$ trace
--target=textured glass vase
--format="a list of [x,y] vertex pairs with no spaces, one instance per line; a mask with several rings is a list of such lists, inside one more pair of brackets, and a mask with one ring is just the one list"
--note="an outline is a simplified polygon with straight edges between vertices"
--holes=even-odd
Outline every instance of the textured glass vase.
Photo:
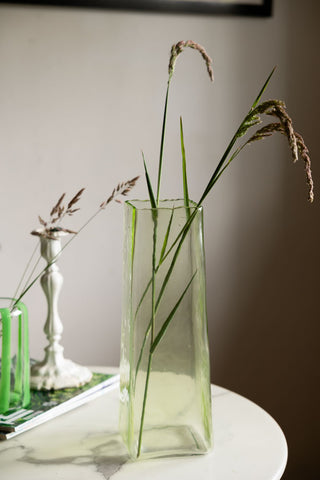
[[201,454],[208,452],[212,446],[212,429],[210,376],[205,287],[205,267],[203,243],[203,223],[202,208],[185,208],[182,200],[168,200],[160,202],[158,210],[151,209],[148,201],[133,201],[125,203],[124,282],[120,374],[120,431],[132,459],[167,456]]
[[30,394],[29,377],[30,373],[29,354],[28,321],[28,314],[26,306],[20,301],[13,306],[14,301],[10,298],[0,298],[0,400],[0,414],[7,412],[14,408],[26,407],[30,401]]

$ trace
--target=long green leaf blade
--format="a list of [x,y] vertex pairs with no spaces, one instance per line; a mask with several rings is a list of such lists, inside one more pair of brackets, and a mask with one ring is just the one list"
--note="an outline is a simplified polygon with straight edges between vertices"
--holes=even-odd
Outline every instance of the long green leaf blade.
[[[178,245],[164,280],[157,299],[155,307],[155,312],[157,312],[160,303],[163,295],[166,288],[183,243],[186,236],[189,230],[197,212],[196,208],[192,213],[189,220],[186,223],[178,235],[173,243],[160,261],[158,265],[155,270],[155,274],[165,259],[166,259],[177,243],[179,241]],[[152,316],[146,330],[139,356],[136,369],[136,374],[138,372],[142,358],[143,351],[146,345],[146,342],[151,330],[152,322]],[[148,290],[152,284],[152,277],[148,283],[143,294],[142,298],[139,303],[136,313],[136,316],[141,306],[143,300]]]
[[150,352],[153,354],[157,346],[163,337],[167,329],[177,310],[186,293],[190,286],[197,272],[197,270],[192,276],[186,287],[177,302],[167,318],[163,324],[158,334],[154,340],[151,347]]
[[145,174],[147,185],[149,195],[150,203],[152,208],[156,209],[157,207],[153,191],[152,186],[148,172],[146,164],[145,159],[143,152],[142,153],[144,166]]
[[[167,254],[166,250],[167,248],[168,241],[170,234],[173,217],[174,211],[174,209],[172,209],[167,229],[163,243],[161,251],[158,265],[155,270],[156,274],[164,258]],[[148,282],[142,295],[136,309],[135,316],[135,320],[137,316],[144,299],[152,282],[152,277]]]
[[[155,319],[156,312],[155,299],[155,286],[156,264],[156,255],[157,233],[157,206],[155,201],[151,183],[147,169],[145,160],[143,154],[143,157],[145,172],[148,188],[150,200],[151,205],[153,209],[152,213],[153,221],[153,239],[152,262],[152,279],[151,284],[152,292],[151,290],[152,310],[151,335],[151,345],[154,341]],[[137,457],[139,457],[141,452],[142,438],[145,414],[146,404],[148,391],[149,379],[151,371],[152,354],[150,350],[149,352],[148,365],[147,370],[143,401],[140,423],[138,442],[137,451]]]
[[[155,275],[158,270],[162,260],[165,255],[171,228],[174,213],[174,209],[172,208],[171,214],[162,247],[160,256],[159,263],[155,270]],[[136,376],[137,376],[142,358],[143,353],[146,343],[148,337],[151,330],[152,318],[145,333],[136,367]],[[135,313],[134,321],[136,321],[137,316],[144,299],[151,285],[153,280],[153,275],[147,285],[140,300]]]
[[199,201],[197,205],[201,205],[204,200],[207,196],[211,190],[217,179],[220,173],[220,171],[228,157],[236,141],[239,137],[239,132],[241,132],[244,125],[247,120],[248,116],[257,105],[260,101],[261,97],[270,81],[271,78],[274,72],[276,67],[275,66],[267,78],[259,92],[248,113],[243,120],[237,130],[229,144],[220,161],[209,181],[206,188]]
[[257,96],[253,104],[252,105],[251,110],[255,108],[260,101],[261,98],[269,83],[273,75],[276,68],[276,65],[272,70],[265,82]]
[[188,220],[190,216],[189,205],[189,201],[188,184],[187,180],[186,161],[184,139],[183,128],[182,117],[180,117],[180,136],[181,142],[182,164],[182,169],[183,183],[184,203],[187,213],[187,218]]
[[163,156],[164,144],[166,125],[167,114],[167,110],[169,91],[170,81],[169,79],[167,87],[165,102],[163,119],[162,128],[160,151],[158,170],[158,175],[157,192],[156,203],[158,206],[160,193],[161,176],[162,172]]
[[172,223],[174,211],[174,208],[172,208],[171,214],[168,225],[166,233],[164,238],[159,261],[160,263],[164,256],[165,255],[169,237]]

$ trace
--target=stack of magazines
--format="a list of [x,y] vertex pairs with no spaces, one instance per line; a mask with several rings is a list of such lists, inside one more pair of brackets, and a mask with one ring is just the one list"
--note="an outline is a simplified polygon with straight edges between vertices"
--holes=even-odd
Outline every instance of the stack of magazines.
[[93,373],[92,381],[81,387],[47,391],[35,390],[31,390],[31,401],[27,408],[11,409],[4,414],[0,414],[0,440],[6,440],[37,426],[47,421],[73,409],[105,393],[109,390],[118,386],[119,380],[119,375],[115,374]]

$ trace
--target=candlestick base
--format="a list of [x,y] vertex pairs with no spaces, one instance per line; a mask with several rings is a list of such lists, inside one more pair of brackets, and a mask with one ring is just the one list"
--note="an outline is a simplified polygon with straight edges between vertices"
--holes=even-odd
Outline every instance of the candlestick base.
[[31,369],[30,383],[32,388],[39,390],[54,390],[66,388],[79,387],[90,381],[92,377],[91,371],[87,368],[79,365],[69,360],[62,358],[57,362],[55,357],[55,362],[50,361],[50,355],[47,355],[44,361],[34,364]]

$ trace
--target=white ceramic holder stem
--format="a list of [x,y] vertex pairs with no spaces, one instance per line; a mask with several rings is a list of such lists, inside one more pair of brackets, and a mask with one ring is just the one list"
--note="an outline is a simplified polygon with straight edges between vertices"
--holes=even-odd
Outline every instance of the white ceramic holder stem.
[[49,266],[41,278],[41,284],[47,299],[48,309],[47,319],[44,327],[44,331],[49,342],[45,350],[45,356],[44,360],[33,365],[31,369],[31,387],[33,388],[46,390],[73,387],[78,387],[88,382],[92,377],[90,370],[85,367],[76,364],[70,360],[65,359],[63,355],[63,347],[59,344],[63,330],[63,326],[58,311],[58,299],[63,282],[63,277],[59,270],[56,262],[61,252],[61,236],[66,235],[64,232],[54,232],[54,238],[40,237],[41,245],[41,254]]

